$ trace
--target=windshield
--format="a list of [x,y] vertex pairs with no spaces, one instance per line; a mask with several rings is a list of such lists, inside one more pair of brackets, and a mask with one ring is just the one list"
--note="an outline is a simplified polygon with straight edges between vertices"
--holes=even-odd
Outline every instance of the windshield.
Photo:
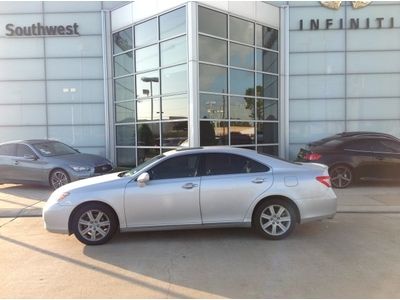
[[157,156],[152,158],[146,161],[124,174],[123,176],[132,176],[146,167],[152,163],[166,156],[164,155],[159,155]]
[[80,153],[79,152],[68,146],[62,143],[53,141],[51,142],[46,142],[34,144],[32,146],[42,155],[46,157],[55,156],[57,156]]

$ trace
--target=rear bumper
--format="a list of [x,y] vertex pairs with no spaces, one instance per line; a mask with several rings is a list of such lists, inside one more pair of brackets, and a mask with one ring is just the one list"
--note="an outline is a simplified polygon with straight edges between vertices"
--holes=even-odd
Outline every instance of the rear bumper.
[[328,218],[333,218],[337,211],[337,198],[333,191],[329,196],[330,197],[326,197],[315,199],[310,199],[303,201],[303,205],[301,211],[301,219],[300,223],[304,223],[316,220],[320,220]]

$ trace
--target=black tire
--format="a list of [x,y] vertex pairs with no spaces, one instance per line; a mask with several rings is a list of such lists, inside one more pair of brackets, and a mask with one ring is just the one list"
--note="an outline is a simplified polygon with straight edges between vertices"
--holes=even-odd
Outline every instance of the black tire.
[[118,222],[116,214],[111,208],[104,204],[98,203],[88,203],[77,209],[72,218],[72,231],[77,239],[81,242],[87,245],[100,245],[109,241],[113,236],[118,226]]
[[258,206],[253,216],[253,226],[256,231],[264,237],[268,239],[274,240],[278,240],[286,238],[292,232],[296,225],[297,221],[297,215],[295,209],[292,204],[288,201],[281,199],[273,199],[265,202]]
[[343,189],[349,187],[354,181],[354,176],[352,168],[346,165],[342,164],[332,166],[329,170],[329,174],[331,178],[330,180],[333,187],[336,188]]
[[54,169],[50,174],[49,179],[49,183],[51,187],[55,190],[60,187],[71,182],[70,178],[67,172],[61,169]]

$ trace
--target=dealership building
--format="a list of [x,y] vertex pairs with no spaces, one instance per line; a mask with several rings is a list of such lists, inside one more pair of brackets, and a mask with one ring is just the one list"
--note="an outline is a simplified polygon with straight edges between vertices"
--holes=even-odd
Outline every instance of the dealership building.
[[0,2],[0,142],[22,139],[44,138],[60,140],[84,152],[104,155],[120,166],[133,166],[151,157],[183,145],[196,146],[228,145],[234,147],[243,147],[286,158],[295,159],[298,149],[311,141],[344,131],[375,131],[388,133],[400,138],[400,2],[362,1],[326,3],[322,2],[272,2],[154,0],[126,2],[53,2],[49,1],[17,2]]

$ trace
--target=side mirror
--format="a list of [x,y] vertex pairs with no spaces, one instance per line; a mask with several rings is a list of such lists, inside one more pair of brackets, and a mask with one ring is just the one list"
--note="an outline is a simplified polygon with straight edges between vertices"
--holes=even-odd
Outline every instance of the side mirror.
[[38,159],[39,158],[35,155],[24,155],[24,159],[29,160],[30,160],[34,161]]
[[139,187],[144,187],[146,184],[150,179],[149,173],[145,172],[138,176],[137,180]]

